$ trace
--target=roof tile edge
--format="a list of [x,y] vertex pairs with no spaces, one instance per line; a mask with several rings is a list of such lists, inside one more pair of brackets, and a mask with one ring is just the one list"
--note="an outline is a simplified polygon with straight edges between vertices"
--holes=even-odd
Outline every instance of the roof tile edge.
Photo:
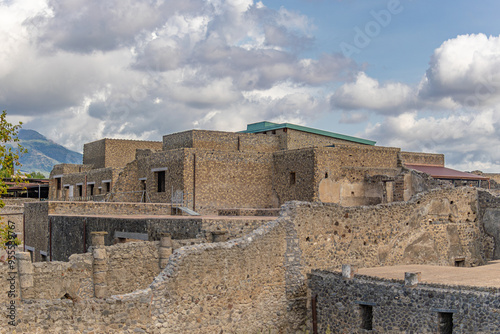
[[247,124],[247,130],[239,131],[239,133],[255,133],[263,131],[268,131],[286,128],[316,134],[344,140],[358,143],[373,146],[377,143],[374,141],[336,133],[312,128],[293,124],[289,123],[282,123],[280,124],[266,121],[254,123]]

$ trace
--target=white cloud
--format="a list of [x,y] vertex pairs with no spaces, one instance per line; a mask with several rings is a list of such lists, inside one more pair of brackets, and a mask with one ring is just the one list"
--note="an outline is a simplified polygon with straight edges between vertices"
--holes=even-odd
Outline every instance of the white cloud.
[[469,35],[462,35],[444,42],[434,53],[431,58],[430,65],[421,84],[419,96],[422,100],[432,100],[448,99],[465,108],[479,108],[494,105],[500,101],[500,37],[488,36],[481,34],[473,34]]
[[381,84],[375,79],[368,77],[364,72],[360,72],[357,76],[356,81],[352,83],[346,83],[336,90],[331,99],[332,108],[338,108],[344,110],[366,109],[375,111],[382,114],[389,114],[406,109],[415,104],[414,97],[414,93],[410,87],[401,83],[389,83]]
[[483,168],[488,165],[488,169],[498,168],[500,164],[500,152],[497,148],[500,144],[500,109],[488,109],[476,114],[466,113],[452,113],[446,117],[438,118],[432,116],[419,118],[417,112],[404,113],[398,116],[390,117],[368,128],[364,135],[377,140],[379,145],[384,145],[396,147],[400,147],[405,150],[441,153],[445,154],[447,165],[457,168],[467,170]]
[[[322,85],[343,80],[352,76],[357,67],[353,61],[338,55],[325,54],[317,59],[299,57],[299,52],[313,41],[314,27],[306,16],[285,9],[273,10],[251,0],[164,0],[116,1],[48,0],[36,3],[18,0],[12,5],[0,4],[0,16],[6,23],[0,29],[0,40],[5,47],[0,64],[0,80],[10,84],[0,86],[0,104],[10,115],[27,119],[26,128],[32,127],[80,152],[84,142],[106,137],[123,137],[159,140],[163,134],[201,126],[214,129],[241,130],[249,121],[272,120],[304,122],[330,109],[322,93]],[[15,39],[12,32],[19,32]]]

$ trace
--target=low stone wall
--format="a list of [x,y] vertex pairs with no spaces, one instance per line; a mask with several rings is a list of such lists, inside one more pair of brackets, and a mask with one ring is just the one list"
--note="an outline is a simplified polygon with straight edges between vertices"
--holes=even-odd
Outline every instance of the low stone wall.
[[286,232],[283,224],[273,221],[242,238],[223,243],[196,245],[177,250],[171,257],[166,269],[157,277],[151,287],[153,292],[152,307],[153,327],[150,331],[159,330],[163,333],[236,333],[240,332],[256,333],[271,329],[275,332],[284,332],[288,320],[287,301],[285,277],[287,269],[285,256],[286,248]]
[[130,242],[106,247],[108,259],[107,283],[108,295],[115,295],[130,292],[147,287],[160,272],[159,261],[158,242]]
[[[146,288],[160,272],[159,261],[158,242],[129,242],[101,248],[103,251],[96,253],[95,246],[91,253],[75,254],[70,257],[68,262],[61,262],[57,261],[32,263],[28,262],[25,266],[26,275],[30,276],[29,280],[31,283],[22,286],[22,299],[53,299],[70,298],[76,300],[94,298],[94,277],[96,258],[104,261],[105,271],[101,283],[105,285],[104,296],[127,293]],[[2,280],[2,291],[6,290],[5,282]],[[7,278],[8,268],[2,268],[6,271],[2,273]],[[14,271],[17,275],[17,266]],[[21,277],[24,272],[20,272]]]
[[147,329],[151,320],[151,289],[146,289],[129,294],[104,299],[94,299],[75,302],[69,299],[41,300],[28,300],[16,305],[15,319],[16,326],[9,325],[5,319],[0,328],[0,333],[24,333],[28,334],[37,333],[73,333],[77,334],[84,333],[149,333]]
[[153,203],[125,203],[103,202],[71,202],[49,201],[49,214],[66,215],[171,215],[171,204]]
[[311,298],[315,298],[316,304],[315,310],[309,305],[309,315],[316,311],[318,333],[364,333],[369,331],[375,333],[452,333],[441,329],[451,321],[453,333],[498,333],[500,326],[500,289],[486,289],[458,286],[445,286],[429,284],[419,284],[415,286],[405,286],[403,281],[385,280],[364,276],[357,276],[352,279],[343,278],[341,273],[337,273],[321,271],[314,271],[308,277]]

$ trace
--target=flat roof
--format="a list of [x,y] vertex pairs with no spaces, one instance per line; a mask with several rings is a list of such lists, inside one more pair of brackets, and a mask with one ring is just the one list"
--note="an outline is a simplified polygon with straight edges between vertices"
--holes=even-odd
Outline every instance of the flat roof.
[[493,287],[500,288],[500,260],[496,260],[482,266],[470,267],[437,266],[427,265],[405,265],[365,268],[358,269],[358,274],[388,279],[404,280],[404,272],[421,272],[421,282],[435,284],[468,286],[483,287]]
[[419,171],[428,174],[434,178],[440,179],[457,180],[488,180],[490,179],[479,175],[473,174],[452,169],[441,166],[429,165],[409,164],[405,164],[405,167]]
[[285,128],[301,131],[305,132],[324,136],[353,142],[366,145],[375,145],[377,142],[369,140],[341,134],[312,128],[288,123],[281,123],[281,124],[265,121],[261,122],[248,124],[246,130],[239,132],[242,133],[256,133],[275,130]]

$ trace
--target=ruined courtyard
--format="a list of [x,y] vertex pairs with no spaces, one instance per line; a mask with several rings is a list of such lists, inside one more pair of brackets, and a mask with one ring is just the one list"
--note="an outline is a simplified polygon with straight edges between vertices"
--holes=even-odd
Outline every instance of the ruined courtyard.
[[[50,201],[24,203],[24,251],[17,256],[16,289],[19,293],[16,333],[104,333],[109,332],[138,333],[298,333],[318,331],[401,333],[409,329],[427,334],[444,332],[451,319],[453,333],[497,333],[500,325],[499,285],[496,280],[459,280],[454,276],[438,280],[418,265],[429,266],[440,273],[455,270],[488,270],[490,277],[500,277],[495,260],[500,260],[500,199],[493,176],[463,173],[450,177],[441,154],[403,152],[397,148],[378,147],[371,141],[293,125],[264,122],[249,125],[246,131],[235,133],[195,130],[164,136],[163,142],[142,142],[105,139],[85,145],[83,165],[56,165],[51,175]],[[422,274],[417,285],[407,286],[401,281],[403,272]],[[352,266],[354,274],[346,277],[337,272],[345,265]],[[423,165],[437,170],[435,178],[421,171]],[[402,319],[411,315],[407,322],[390,323],[396,313]],[[2,281],[5,285],[10,274],[4,264]],[[394,297],[403,298],[401,302],[389,303]],[[0,332],[12,332],[11,328],[1,328]],[[481,316],[467,316],[477,311]],[[1,302],[8,306],[6,295]]]

